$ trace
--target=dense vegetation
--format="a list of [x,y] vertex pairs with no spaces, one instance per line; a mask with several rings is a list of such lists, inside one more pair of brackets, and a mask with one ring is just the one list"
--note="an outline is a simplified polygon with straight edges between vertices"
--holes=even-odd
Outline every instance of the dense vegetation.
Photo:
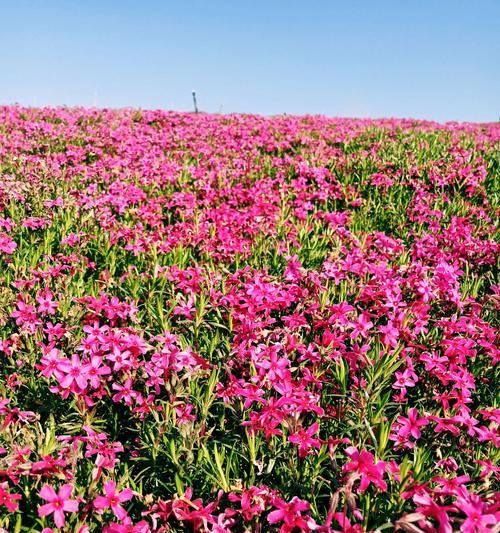
[[299,117],[222,116],[126,110],[0,108],[0,114],[0,525],[7,531],[151,532],[174,531],[282,531],[358,532],[379,530],[480,532],[494,530],[500,518],[497,459],[499,442],[497,315],[500,297],[496,276],[500,125],[440,124],[406,120],[358,120]]

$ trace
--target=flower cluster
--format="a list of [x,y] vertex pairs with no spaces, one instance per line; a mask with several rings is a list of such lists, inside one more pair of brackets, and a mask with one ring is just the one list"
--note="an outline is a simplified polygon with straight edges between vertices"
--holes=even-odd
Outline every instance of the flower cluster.
[[0,115],[0,530],[154,533],[185,530],[224,533],[244,531],[347,533],[392,530],[414,533],[449,532],[479,533],[498,530],[500,507],[498,452],[500,413],[495,392],[499,355],[497,322],[500,294],[496,271],[499,249],[497,234],[500,131],[499,124],[439,124],[425,121],[330,119],[318,116],[264,118],[131,110],[1,108]]

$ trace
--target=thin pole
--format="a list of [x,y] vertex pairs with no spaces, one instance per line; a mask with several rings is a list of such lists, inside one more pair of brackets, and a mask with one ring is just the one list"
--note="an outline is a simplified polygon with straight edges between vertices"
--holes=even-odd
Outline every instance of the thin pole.
[[192,92],[194,107],[195,114],[196,112],[197,114],[199,110],[198,109],[196,97],[196,93],[194,89]]

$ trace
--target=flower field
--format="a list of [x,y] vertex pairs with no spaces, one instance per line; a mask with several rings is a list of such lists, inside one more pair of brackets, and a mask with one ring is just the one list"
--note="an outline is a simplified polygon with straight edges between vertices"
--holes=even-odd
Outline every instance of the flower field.
[[476,532],[497,531],[500,520],[498,370],[497,324],[500,293],[497,276],[500,163],[500,124],[441,124],[410,120],[361,120],[315,117],[188,114],[156,111],[0,107],[0,531],[154,532],[179,531],[245,532]]

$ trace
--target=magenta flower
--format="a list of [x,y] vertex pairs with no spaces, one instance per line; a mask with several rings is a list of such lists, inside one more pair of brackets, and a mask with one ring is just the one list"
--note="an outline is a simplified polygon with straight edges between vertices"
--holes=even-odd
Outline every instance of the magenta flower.
[[399,433],[401,436],[406,438],[411,436],[417,440],[421,435],[420,428],[428,424],[429,422],[427,418],[418,418],[418,410],[415,408],[410,408],[407,413],[408,417],[407,418],[403,416],[398,417],[397,421],[400,425]]
[[434,430],[437,433],[445,432],[449,432],[456,436],[460,435],[460,429],[456,426],[460,421],[459,417],[455,416],[448,418],[442,418],[432,415],[428,417],[428,420],[435,422],[436,426]]
[[398,342],[399,332],[397,328],[394,327],[392,321],[389,321],[387,325],[379,326],[379,330],[383,335],[383,343],[396,349]]
[[305,457],[311,450],[311,448],[321,448],[321,440],[312,436],[317,433],[319,429],[318,423],[315,423],[305,430],[301,428],[298,433],[293,434],[289,436],[288,440],[294,444],[299,445],[299,457]]
[[60,378],[62,374],[58,370],[59,364],[64,360],[61,355],[59,350],[57,348],[53,348],[46,352],[41,358],[39,367],[41,370],[41,374],[49,379],[53,375],[55,375]]
[[423,514],[426,517],[435,519],[439,524],[439,533],[452,533],[453,530],[449,519],[448,512],[453,508],[450,506],[441,506],[436,503],[432,497],[427,494],[418,495],[417,493],[413,498],[414,503],[417,504],[416,511]]
[[17,247],[17,246],[16,242],[11,239],[6,235],[4,234],[0,234],[0,251],[10,255],[14,252]]
[[57,494],[50,485],[44,485],[40,491],[39,496],[48,502],[38,508],[38,513],[40,517],[43,517],[52,514],[54,515],[54,521],[57,527],[62,528],[65,524],[64,512],[78,512],[79,501],[70,499],[70,497],[73,491],[73,485],[69,484],[64,484],[59,490]]
[[42,314],[49,314],[54,315],[58,307],[58,303],[53,300],[53,295],[50,291],[46,291],[45,293],[36,297],[36,300],[39,304],[38,308],[38,312]]
[[2,482],[4,483],[0,483],[0,504],[6,507],[9,512],[14,512],[18,509],[19,505],[18,501],[22,499],[20,494],[13,494],[8,491],[8,486],[7,482]]
[[74,353],[70,361],[65,359],[60,362],[58,366],[58,370],[62,375],[59,381],[61,388],[71,388],[76,384],[79,389],[85,389],[88,381],[88,377],[78,355]]
[[100,385],[101,381],[101,376],[109,375],[111,373],[111,369],[107,366],[103,364],[102,358],[98,356],[92,356],[89,363],[84,366],[83,370],[88,378],[93,389],[97,389]]
[[370,316],[364,312],[359,315],[357,322],[351,322],[350,324],[353,329],[350,335],[351,339],[356,339],[360,335],[365,338],[368,336],[368,331],[373,327],[373,323],[370,320]]
[[386,468],[386,463],[382,461],[375,463],[373,455],[367,451],[363,451],[359,452],[354,446],[346,448],[345,453],[350,457],[351,461],[346,464],[343,468],[343,472],[354,472],[360,475],[361,481],[360,480],[359,492],[364,492],[369,486],[372,483],[381,490],[387,490],[387,485],[383,478]]
[[130,360],[129,362],[130,352],[127,350],[122,350],[119,346],[114,345],[111,353],[106,355],[106,359],[113,362],[113,371],[117,372],[118,371],[124,368],[130,368]]
[[17,309],[11,313],[11,316],[16,319],[16,324],[20,326],[27,323],[32,324],[37,323],[37,317],[35,307],[31,305],[25,304],[22,300],[18,300],[16,304]]
[[134,397],[137,399],[138,393],[132,389],[133,383],[131,378],[128,378],[122,386],[118,383],[113,383],[112,386],[113,390],[119,391],[113,395],[112,399],[116,402],[123,400],[126,405],[132,405]]
[[497,525],[500,518],[500,512],[496,517],[493,510],[489,511],[484,503],[478,495],[474,494],[469,494],[465,491],[464,497],[459,497],[455,503],[456,507],[466,514],[466,518],[459,529],[465,533],[486,533],[493,530],[493,526]]
[[414,387],[416,382],[412,374],[408,369],[403,372],[395,372],[395,376],[396,380],[393,386],[393,388],[405,390],[407,386],[408,387]]
[[301,500],[295,496],[288,503],[278,497],[273,501],[273,505],[277,509],[269,513],[268,518],[268,523],[273,524],[280,522],[284,522],[284,523],[280,530],[284,533],[291,532],[297,528],[302,531],[308,531],[312,528],[308,526],[312,520],[307,516],[303,516],[302,513],[309,510],[310,506],[308,502]]
[[104,488],[105,496],[97,496],[93,504],[97,510],[102,511],[105,509],[110,508],[119,520],[124,520],[127,516],[127,511],[120,505],[133,497],[133,493],[131,489],[127,488],[118,493],[116,490],[116,483],[111,480],[104,484]]
[[278,357],[278,350],[274,349],[270,351],[269,360],[265,359],[256,362],[256,366],[257,368],[265,370],[267,375],[272,382],[279,379],[284,379],[290,362],[287,357]]

